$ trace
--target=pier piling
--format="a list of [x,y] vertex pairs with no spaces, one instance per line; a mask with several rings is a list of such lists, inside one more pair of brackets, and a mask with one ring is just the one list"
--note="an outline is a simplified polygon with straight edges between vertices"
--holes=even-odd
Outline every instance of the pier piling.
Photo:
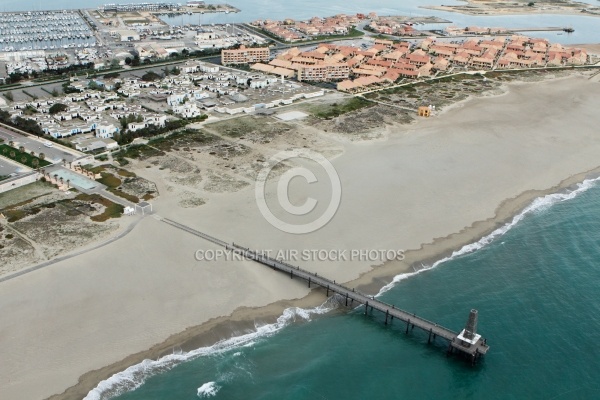
[[428,344],[438,336],[448,341],[447,355],[451,355],[455,352],[466,355],[473,365],[489,350],[486,339],[476,333],[478,315],[477,310],[471,310],[465,328],[459,333],[391,305],[344,286],[333,281],[284,262],[276,260],[247,248],[242,247],[236,244],[231,244],[164,217],[161,221],[225,248],[230,249],[246,258],[288,274],[292,280],[295,276],[307,281],[310,289],[312,282],[325,289],[328,297],[330,292],[344,296],[346,307],[349,299],[352,307],[355,300],[361,305],[365,305],[365,315],[369,314],[369,307],[385,314],[385,324],[391,323],[395,317],[407,323],[405,333],[407,334],[416,327],[428,333]]

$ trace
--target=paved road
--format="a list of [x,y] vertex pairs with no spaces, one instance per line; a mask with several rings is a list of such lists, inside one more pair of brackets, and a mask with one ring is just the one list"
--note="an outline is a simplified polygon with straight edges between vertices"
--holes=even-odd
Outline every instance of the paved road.
[[14,173],[19,173],[29,171],[27,168],[21,165],[14,162],[10,161],[6,158],[2,157],[0,157],[0,176],[9,176]]
[[116,241],[130,233],[135,227],[145,216],[135,216],[124,230],[116,235],[106,240],[72,253],[52,259],[22,270],[8,276],[0,277],[0,283],[6,281],[16,278],[23,275],[46,267],[60,262],[103,247],[115,241]]
[[60,162],[63,158],[70,162],[79,157],[76,154],[68,152],[58,147],[47,147],[42,144],[46,141],[29,136],[23,136],[0,126],[0,137],[7,143],[12,140],[17,143],[17,147],[21,145],[25,147],[27,152],[33,151],[37,154],[43,152],[46,156],[46,160],[52,162]]

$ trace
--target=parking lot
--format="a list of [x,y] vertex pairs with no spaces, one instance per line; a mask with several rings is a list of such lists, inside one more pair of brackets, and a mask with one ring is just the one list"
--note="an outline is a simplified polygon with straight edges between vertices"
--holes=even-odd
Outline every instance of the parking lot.
[[17,163],[10,161],[2,157],[0,160],[0,177],[10,176],[13,174],[17,174],[28,171],[26,167],[18,165]]
[[70,162],[84,154],[72,150],[67,151],[53,144],[53,147],[48,147],[44,146],[45,140],[43,139],[38,139],[28,136],[22,136],[4,128],[0,127],[0,137],[7,143],[10,141],[15,141],[15,147],[24,146],[27,152],[33,151],[37,154],[44,153],[47,161],[54,163],[59,162],[65,159]]

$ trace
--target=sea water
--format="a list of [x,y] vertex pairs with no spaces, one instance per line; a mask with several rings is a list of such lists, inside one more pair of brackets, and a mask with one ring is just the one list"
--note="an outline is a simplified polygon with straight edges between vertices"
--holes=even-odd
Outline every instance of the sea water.
[[406,335],[404,322],[396,321],[385,327],[382,314],[364,315],[362,307],[349,312],[329,302],[314,310],[291,309],[274,324],[261,327],[257,332],[189,353],[172,355],[171,361],[146,362],[110,379],[88,395],[89,399],[105,397],[109,393],[120,400],[213,398],[218,399],[483,399],[600,399],[599,365],[600,343],[600,189],[594,181],[586,181],[576,189],[538,199],[502,229],[459,252],[432,268],[398,281],[380,295],[381,299],[455,330],[463,328],[471,307],[479,310],[479,332],[486,337],[491,348],[486,357],[475,366],[445,352],[448,343],[440,339],[428,346],[426,334],[415,330]]

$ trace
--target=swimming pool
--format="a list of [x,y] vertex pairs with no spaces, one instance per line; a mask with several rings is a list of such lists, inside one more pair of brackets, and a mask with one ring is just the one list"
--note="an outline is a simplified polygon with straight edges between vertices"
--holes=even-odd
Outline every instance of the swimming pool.
[[69,179],[69,185],[74,187],[83,189],[88,190],[95,188],[98,184],[96,182],[81,175],[71,171],[63,169],[58,169],[50,172],[51,176],[57,175],[59,178],[63,178],[65,182]]

